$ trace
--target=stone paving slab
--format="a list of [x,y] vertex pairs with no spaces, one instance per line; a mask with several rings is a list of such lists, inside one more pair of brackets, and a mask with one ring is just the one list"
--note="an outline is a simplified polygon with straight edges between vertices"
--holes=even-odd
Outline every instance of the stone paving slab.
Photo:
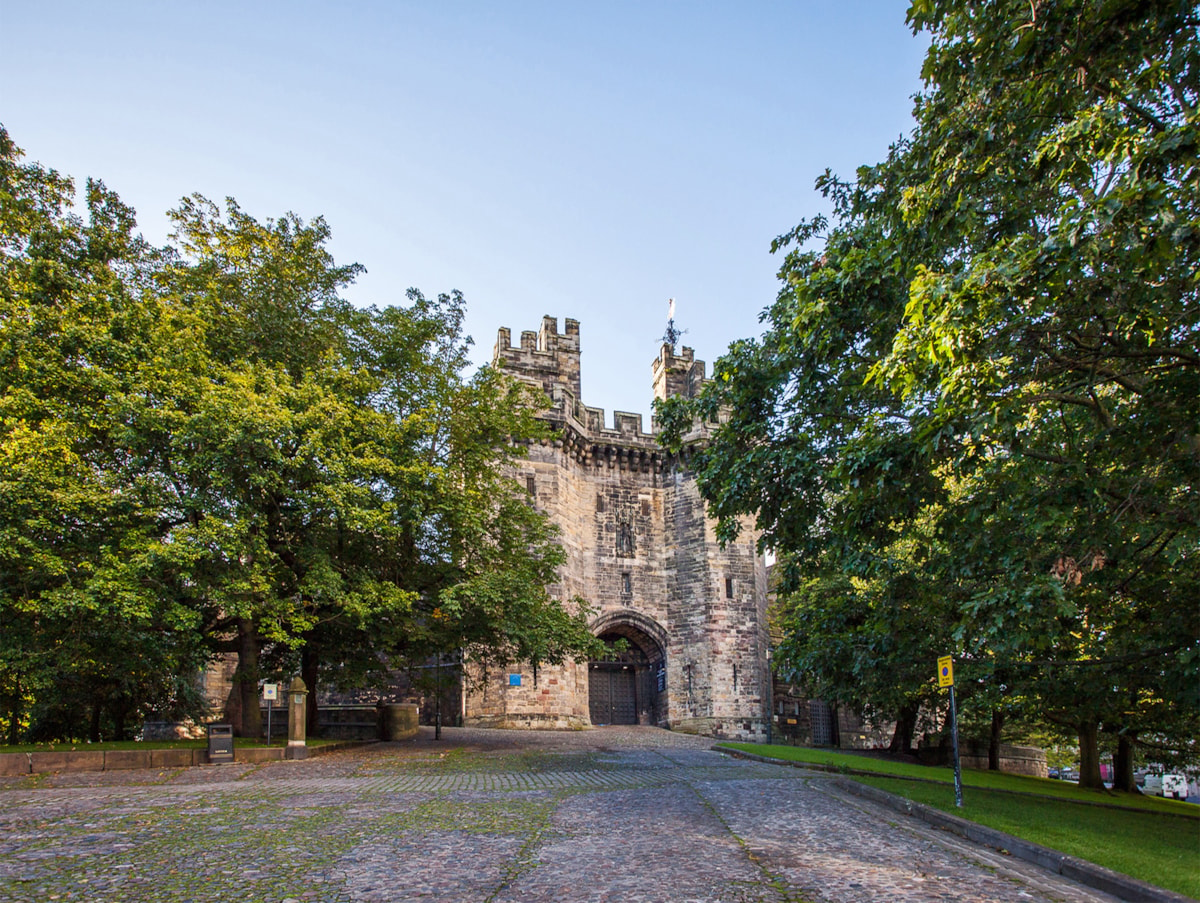
[[594,903],[602,901],[705,901],[709,900],[776,901],[784,899],[704,800],[685,782],[665,787],[572,797],[559,807],[551,821],[551,835],[542,842],[535,866],[522,873],[495,900],[507,903],[569,899]]
[[[898,829],[888,830],[865,812],[838,803],[814,789],[813,781],[787,779],[701,784],[698,788],[722,814],[732,832],[747,838],[747,849],[787,882],[815,900],[860,901],[895,899],[962,901],[1040,899],[1039,895],[980,865],[977,859],[964,858],[935,840]],[[770,833],[760,830],[764,822],[772,827]]]
[[711,741],[650,729],[564,734],[448,731],[442,743],[385,744],[297,762],[126,772],[119,783],[104,773],[0,779],[0,901],[250,901],[344,903],[355,901],[487,901],[491,903],[726,901],[730,903],[797,903],[801,901],[1105,901],[1111,899],[1058,876],[1034,875],[990,860],[967,845],[899,825],[866,806],[838,797],[826,778],[796,769],[734,759],[706,749]]

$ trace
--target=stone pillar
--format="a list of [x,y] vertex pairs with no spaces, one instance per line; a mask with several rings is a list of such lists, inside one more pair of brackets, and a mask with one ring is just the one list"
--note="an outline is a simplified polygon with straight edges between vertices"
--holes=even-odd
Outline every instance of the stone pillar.
[[308,692],[306,685],[300,676],[296,676],[291,683],[288,694],[288,740],[285,756],[289,759],[303,759],[307,757],[306,736],[306,699]]
[[382,740],[392,742],[411,739],[417,736],[419,732],[419,713],[418,706],[414,704],[398,703],[383,704],[382,719]]

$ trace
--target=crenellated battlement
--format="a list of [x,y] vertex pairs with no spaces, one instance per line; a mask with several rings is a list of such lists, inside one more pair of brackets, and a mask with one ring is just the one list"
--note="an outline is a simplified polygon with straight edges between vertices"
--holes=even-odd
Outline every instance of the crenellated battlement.
[[552,394],[555,386],[569,389],[576,399],[581,395],[579,321],[569,318],[564,321],[564,333],[558,333],[557,317],[544,316],[539,331],[522,331],[519,346],[511,345],[511,329],[499,328],[492,362],[517,375],[540,385],[547,394]]
[[[607,426],[605,409],[585,405],[581,400],[580,337],[579,321],[568,317],[564,322],[564,332],[559,334],[557,317],[544,316],[539,331],[521,331],[519,346],[512,346],[512,331],[505,327],[499,328],[493,354],[493,363],[518,377],[541,387],[552,402],[547,418],[569,427],[578,435],[581,443],[601,443],[630,444],[657,449],[656,430],[653,420],[647,432],[642,414],[615,410],[611,427]],[[695,359],[693,348],[684,346],[677,356],[673,347],[664,343],[652,365],[653,397],[666,398],[675,396],[694,397],[706,379],[705,361]]]
[[658,443],[653,431],[645,431],[643,424],[643,416],[639,413],[614,411],[612,426],[607,425],[606,409],[584,405],[565,387],[557,387],[551,394],[550,419],[561,421],[583,435],[598,441],[625,441],[653,445]]

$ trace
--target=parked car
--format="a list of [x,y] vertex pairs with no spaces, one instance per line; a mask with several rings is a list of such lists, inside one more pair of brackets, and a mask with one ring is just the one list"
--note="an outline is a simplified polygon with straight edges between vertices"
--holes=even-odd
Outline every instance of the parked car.
[[1169,773],[1167,774],[1146,774],[1144,780],[1140,785],[1143,793],[1147,795],[1161,796],[1174,799],[1186,799],[1188,795],[1188,785],[1186,776],[1178,773]]
[[1185,799],[1188,794],[1188,788],[1186,775],[1180,774],[1164,774],[1161,779],[1161,792],[1164,797],[1174,799]]

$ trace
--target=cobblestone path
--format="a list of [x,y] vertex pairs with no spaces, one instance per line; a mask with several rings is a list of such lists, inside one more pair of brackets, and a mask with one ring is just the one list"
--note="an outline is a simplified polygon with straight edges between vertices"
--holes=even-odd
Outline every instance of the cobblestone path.
[[409,744],[384,744],[303,761],[266,765],[0,778],[0,901],[13,901],[411,901],[523,903],[574,901],[728,901],[736,903],[803,901],[1105,901],[1106,896],[927,829],[896,822],[896,816],[837,793],[820,774],[724,757],[710,750],[711,741],[645,728],[558,734],[446,730],[440,744],[427,735]]

